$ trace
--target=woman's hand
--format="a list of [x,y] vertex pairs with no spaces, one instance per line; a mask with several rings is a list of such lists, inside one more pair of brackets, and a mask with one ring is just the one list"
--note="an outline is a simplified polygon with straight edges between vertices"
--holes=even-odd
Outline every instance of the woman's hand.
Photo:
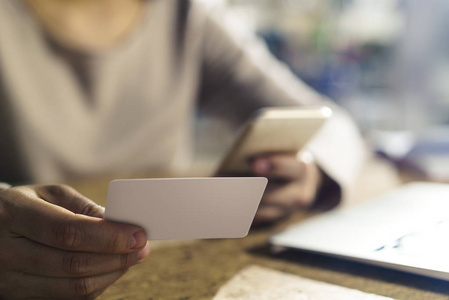
[[136,226],[105,221],[103,217],[104,209],[68,186],[56,185],[11,187],[0,191],[0,299],[50,298],[61,299],[93,299],[125,273],[128,268],[144,260],[148,255],[150,250],[146,235],[142,228]]
[[314,201],[322,180],[322,173],[315,163],[311,154],[307,152],[301,152],[297,154],[290,153],[274,154],[265,154],[254,158],[251,165],[254,175],[267,177],[269,182],[254,220],[254,225],[266,225],[287,217],[296,210],[310,207]]

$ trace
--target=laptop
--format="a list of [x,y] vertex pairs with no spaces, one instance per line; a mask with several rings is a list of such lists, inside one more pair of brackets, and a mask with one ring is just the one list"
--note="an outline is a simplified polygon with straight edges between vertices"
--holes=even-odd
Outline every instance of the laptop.
[[324,213],[315,217],[293,225],[281,232],[274,235],[270,238],[271,245],[303,250],[371,264],[449,281],[449,184],[417,182],[405,185],[381,197],[357,206],[347,207]]

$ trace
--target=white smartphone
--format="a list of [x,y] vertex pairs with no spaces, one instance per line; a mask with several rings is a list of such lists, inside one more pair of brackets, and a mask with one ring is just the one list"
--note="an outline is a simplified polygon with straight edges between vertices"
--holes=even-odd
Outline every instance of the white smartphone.
[[305,146],[310,139],[332,115],[332,111],[328,106],[302,108],[298,107],[285,107],[265,108],[258,111],[241,129],[236,139],[230,149],[224,157],[217,171],[216,175],[234,175],[232,176],[247,175],[250,173],[250,161],[252,157],[265,153],[298,152]]

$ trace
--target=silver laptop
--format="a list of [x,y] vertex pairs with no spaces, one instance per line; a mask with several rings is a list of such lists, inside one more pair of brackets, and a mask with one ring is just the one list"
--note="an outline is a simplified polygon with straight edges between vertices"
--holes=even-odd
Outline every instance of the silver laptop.
[[404,186],[382,197],[358,206],[344,208],[325,213],[294,225],[271,237],[269,242],[273,245],[298,249],[354,260],[440,279],[449,280],[449,184],[429,183],[413,183]]

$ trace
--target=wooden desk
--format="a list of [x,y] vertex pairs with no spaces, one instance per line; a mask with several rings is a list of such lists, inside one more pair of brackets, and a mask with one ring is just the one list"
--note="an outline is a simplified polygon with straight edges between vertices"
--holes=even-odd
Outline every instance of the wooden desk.
[[[449,299],[449,283],[442,281],[328,257],[295,251],[276,254],[272,254],[267,244],[268,237],[291,223],[310,217],[310,214],[302,213],[295,216],[290,220],[271,228],[251,231],[248,237],[241,239],[159,242],[152,242],[153,250],[147,261],[130,269],[129,272],[103,293],[98,299],[131,299],[135,300],[164,299],[211,299],[221,286],[246,266],[254,264],[299,275],[308,278],[398,299]],[[360,178],[358,188],[350,197],[362,201],[387,191],[401,183],[393,168],[379,161],[375,161],[369,165]],[[73,183],[74,187],[92,199],[104,205],[107,191],[108,179]]]

